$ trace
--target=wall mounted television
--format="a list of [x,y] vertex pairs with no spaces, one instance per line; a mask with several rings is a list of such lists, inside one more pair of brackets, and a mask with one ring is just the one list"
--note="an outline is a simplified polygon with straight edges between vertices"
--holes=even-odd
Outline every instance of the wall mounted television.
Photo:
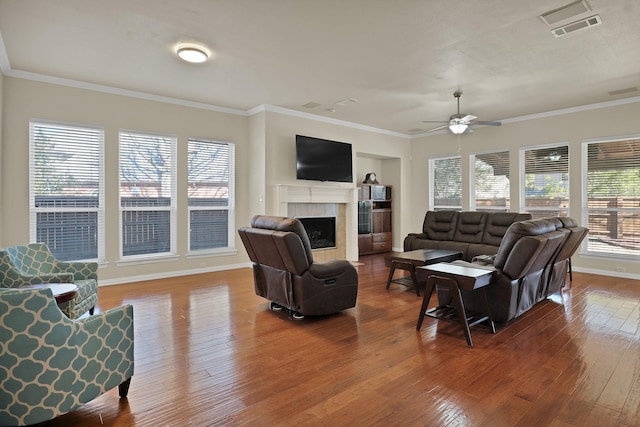
[[306,180],[341,182],[353,182],[352,159],[352,144],[298,135],[296,135],[296,178]]

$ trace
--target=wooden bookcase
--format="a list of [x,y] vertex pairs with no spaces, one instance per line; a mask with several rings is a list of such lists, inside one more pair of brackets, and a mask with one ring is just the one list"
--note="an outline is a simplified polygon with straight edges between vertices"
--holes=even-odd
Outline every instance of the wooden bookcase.
[[392,186],[373,184],[363,184],[358,187],[358,245],[359,255],[361,255],[384,252],[388,252],[392,250]]

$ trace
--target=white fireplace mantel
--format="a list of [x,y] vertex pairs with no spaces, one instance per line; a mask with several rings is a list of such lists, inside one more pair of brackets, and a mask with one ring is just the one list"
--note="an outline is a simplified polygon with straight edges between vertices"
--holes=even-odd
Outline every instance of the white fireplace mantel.
[[346,256],[349,261],[358,261],[357,222],[357,189],[352,187],[313,186],[303,185],[288,185],[282,184],[274,186],[274,208],[278,211],[274,214],[281,216],[288,216],[288,203],[334,203],[346,205],[346,222],[345,226],[346,234]]

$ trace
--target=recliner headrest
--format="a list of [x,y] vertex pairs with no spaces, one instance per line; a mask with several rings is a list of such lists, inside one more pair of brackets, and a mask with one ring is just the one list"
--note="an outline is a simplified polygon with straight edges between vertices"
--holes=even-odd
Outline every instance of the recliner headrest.
[[310,241],[301,221],[295,218],[273,216],[259,215],[255,215],[251,220],[251,227],[287,232],[292,232],[298,235],[302,241],[308,259],[310,264],[313,263],[313,259]]

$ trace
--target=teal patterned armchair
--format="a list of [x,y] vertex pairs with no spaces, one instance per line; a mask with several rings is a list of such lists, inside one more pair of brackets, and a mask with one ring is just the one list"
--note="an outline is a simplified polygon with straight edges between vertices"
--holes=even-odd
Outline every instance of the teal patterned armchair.
[[0,289],[0,426],[29,425],[52,419],[75,409],[118,385],[121,399],[126,397],[134,368],[133,306],[126,305],[81,319],[71,320],[62,313],[56,303],[49,288],[37,289]]
[[23,286],[44,283],[74,283],[78,288],[76,296],[69,301],[60,304],[60,309],[71,319],[78,318],[88,311],[93,314],[98,297],[97,268],[97,262],[64,262],[56,259],[51,253],[45,243],[35,243],[26,245],[9,247],[0,250],[0,287],[9,288],[19,288]]

